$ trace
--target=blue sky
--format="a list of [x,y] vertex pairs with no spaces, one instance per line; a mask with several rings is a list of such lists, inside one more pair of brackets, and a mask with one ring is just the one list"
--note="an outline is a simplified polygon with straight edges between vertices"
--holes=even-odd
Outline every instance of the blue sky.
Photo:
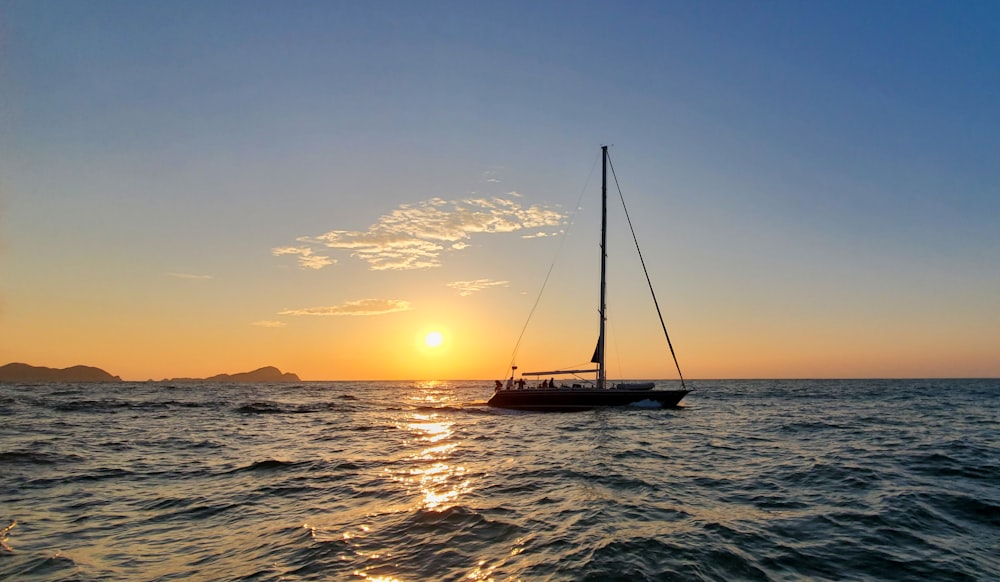
[[[484,320],[499,347],[454,334],[454,340],[504,360],[561,235],[576,248],[593,249],[582,230],[568,235],[537,217],[548,210],[569,218],[602,144],[608,143],[647,254],[654,257],[677,339],[701,376],[876,375],[1000,375],[1000,196],[997,191],[1000,117],[1000,6],[991,2],[582,2],[514,3],[4,2],[0,4],[0,214],[1,358],[47,364],[101,363],[132,376],[223,372],[182,350],[169,357],[122,357],[123,336],[198,345],[200,324],[217,331],[216,345],[240,345],[249,334],[264,334],[228,364],[237,368],[271,356],[308,378],[339,377],[352,363],[331,364],[316,344],[319,337],[446,320],[448,304]],[[386,217],[407,207],[413,244],[442,247],[433,266],[379,271],[344,247],[328,246],[330,232],[387,234]],[[355,318],[303,318],[279,314],[355,305],[366,300],[404,302],[410,310]],[[517,202],[518,210],[475,225],[455,218],[491,198]],[[459,238],[435,242],[428,212],[436,198]],[[399,374],[491,375],[495,367],[449,368],[438,363]],[[321,268],[304,268],[281,248],[303,248],[330,261]],[[487,281],[477,292],[458,296],[452,282]],[[118,338],[80,342],[99,327]],[[39,331],[43,323],[59,328],[60,343]],[[641,374],[659,374],[657,366],[638,363]]]

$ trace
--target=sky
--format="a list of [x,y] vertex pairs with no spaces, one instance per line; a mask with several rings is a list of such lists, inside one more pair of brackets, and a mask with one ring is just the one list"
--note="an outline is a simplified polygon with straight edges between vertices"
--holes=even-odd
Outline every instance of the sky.
[[[853,1],[683,2],[73,2],[0,0],[0,361],[57,367],[92,364],[129,380],[208,376],[272,365],[308,380],[494,379],[504,377],[512,360],[523,370],[576,366],[589,361],[598,335],[600,146],[606,145],[685,378],[1000,377],[1000,4],[993,2]],[[615,189],[609,209],[608,377],[676,378]]]

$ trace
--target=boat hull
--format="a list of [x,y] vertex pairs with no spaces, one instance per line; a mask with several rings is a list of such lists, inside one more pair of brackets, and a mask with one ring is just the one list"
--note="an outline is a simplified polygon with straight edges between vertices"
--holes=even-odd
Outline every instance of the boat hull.
[[604,390],[588,389],[527,389],[525,390],[501,390],[494,393],[487,404],[493,407],[517,410],[562,412],[588,410],[597,408],[625,406],[645,401],[657,402],[662,407],[675,407],[691,390],[622,390],[608,389]]

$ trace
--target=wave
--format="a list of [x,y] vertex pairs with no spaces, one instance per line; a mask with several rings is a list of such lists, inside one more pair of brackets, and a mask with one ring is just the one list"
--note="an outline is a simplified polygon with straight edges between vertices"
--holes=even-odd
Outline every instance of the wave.
[[[375,577],[382,575],[394,579],[410,579],[419,580],[472,578],[478,562],[485,573],[487,560],[475,552],[485,544],[514,544],[518,536],[526,534],[525,529],[501,520],[491,518],[483,512],[467,506],[457,505],[438,510],[422,509],[386,513],[372,526],[364,526],[363,522],[309,528],[310,538],[295,554],[293,567],[285,572],[285,576],[309,578],[318,575],[324,578],[333,578],[358,576]],[[300,534],[291,533],[302,542]],[[487,579],[488,575],[474,578]]]
[[333,411],[339,409],[339,405],[333,402],[322,402],[306,404],[290,404],[271,401],[255,401],[240,406],[236,408],[237,412],[243,414],[306,414]]
[[226,473],[236,473],[262,471],[272,471],[305,466],[312,464],[308,462],[300,462],[282,461],[274,459],[268,459],[266,460],[254,462],[248,465],[228,471]]
[[[719,382],[696,393],[697,409],[680,414],[621,409],[567,416],[491,409],[483,403],[491,387],[425,387],[411,383],[308,383],[303,386],[102,386],[100,391],[0,386],[0,405],[13,413],[2,418],[10,443],[0,449],[0,529],[14,518],[20,525],[4,536],[14,552],[0,551],[0,579],[448,579],[650,580],[661,579],[995,579],[1000,569],[993,542],[1000,527],[1000,450],[995,439],[1000,397],[995,383],[948,387],[948,406],[930,407],[941,386],[928,382],[759,382]],[[423,431],[428,416],[440,432]]]
[[70,580],[80,579],[80,565],[70,557],[58,551],[50,555],[44,556],[20,555],[16,554],[6,556],[0,563],[0,579],[11,580],[21,579]]
[[58,412],[107,413],[113,414],[121,410],[154,411],[168,410],[182,408],[203,408],[216,406],[218,403],[210,402],[170,400],[153,400],[137,401],[113,399],[103,400],[77,400],[52,404],[51,409]]
[[496,410],[503,410],[501,409],[488,409],[485,402],[479,403],[470,403],[462,405],[444,405],[438,406],[420,405],[414,409],[420,412],[425,412],[443,414],[454,413],[476,415],[494,415]]
[[130,408],[134,405],[128,401],[112,400],[74,400],[76,401],[58,403],[53,405],[52,409],[59,412],[80,412],[103,413],[113,413],[118,409]]
[[75,463],[83,461],[85,459],[78,455],[70,453],[61,453],[20,451],[16,451],[0,452],[0,464],[13,464],[56,465],[66,463]]

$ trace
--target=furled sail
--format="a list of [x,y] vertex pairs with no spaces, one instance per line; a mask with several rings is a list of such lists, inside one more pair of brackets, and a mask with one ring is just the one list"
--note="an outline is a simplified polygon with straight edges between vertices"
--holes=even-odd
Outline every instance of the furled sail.
[[599,338],[596,346],[591,360],[589,361],[592,363],[600,363],[600,355],[601,342]]

